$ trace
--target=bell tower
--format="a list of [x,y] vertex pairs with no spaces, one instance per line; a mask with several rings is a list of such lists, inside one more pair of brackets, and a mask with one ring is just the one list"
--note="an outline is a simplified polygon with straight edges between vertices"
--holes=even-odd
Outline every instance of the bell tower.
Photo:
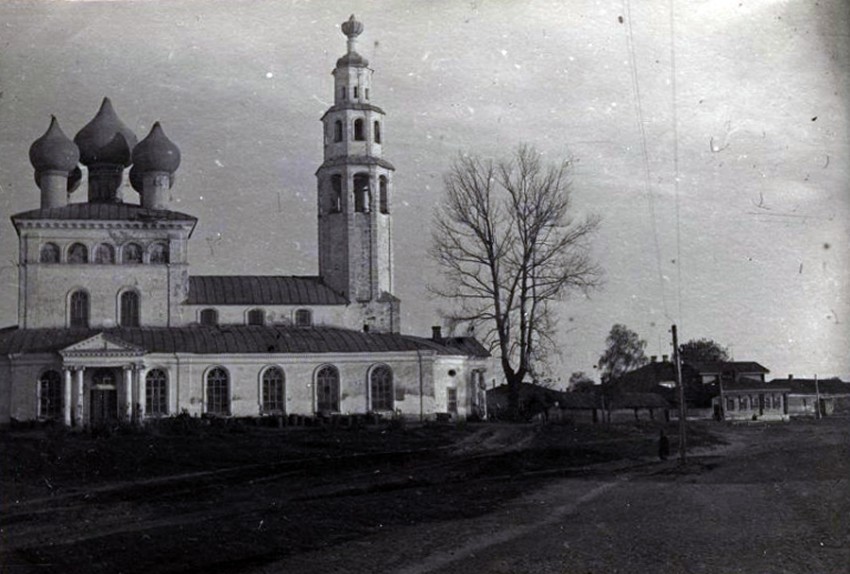
[[337,62],[334,71],[334,103],[322,117],[324,140],[324,161],[317,171],[318,197],[319,273],[326,284],[346,297],[361,316],[352,318],[352,323],[360,319],[363,327],[385,332],[399,332],[399,301],[393,295],[393,270],[390,214],[391,210],[393,165],[383,158],[385,112],[371,102],[372,69],[368,68],[368,61],[356,51],[356,42],[364,27],[353,15],[340,27],[347,38],[347,52]]

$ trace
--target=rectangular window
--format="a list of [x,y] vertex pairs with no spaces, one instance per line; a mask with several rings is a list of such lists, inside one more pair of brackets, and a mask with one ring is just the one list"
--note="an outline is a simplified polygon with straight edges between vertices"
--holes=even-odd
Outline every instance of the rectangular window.
[[726,405],[727,411],[734,411],[735,409],[735,402],[733,398],[727,398]]
[[353,90],[353,95],[355,99],[358,98],[358,87],[354,87]]
[[457,388],[447,388],[447,412],[454,414],[457,414],[458,410],[457,399]]

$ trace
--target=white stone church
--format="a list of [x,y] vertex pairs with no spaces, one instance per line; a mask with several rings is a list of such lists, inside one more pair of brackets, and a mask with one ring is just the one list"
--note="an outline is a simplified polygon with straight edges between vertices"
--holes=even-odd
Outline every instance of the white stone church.
[[[180,152],[157,123],[141,142],[119,118],[107,98],[94,118],[70,140],[53,117],[47,132],[30,146],[30,157],[40,195],[40,207],[10,217],[19,238],[18,325],[0,329],[0,423],[48,418],[78,428],[187,413],[194,416],[241,416],[321,415],[374,413],[426,420],[444,412],[458,418],[481,413],[488,353],[475,339],[442,337],[436,327],[430,339],[399,334],[400,302],[393,294],[393,245],[391,235],[394,166],[383,157],[385,113],[371,101],[372,70],[354,46],[364,27],[352,17],[341,26],[349,47],[334,67],[334,103],[323,116],[324,160],[317,170],[318,224],[318,276],[192,276],[189,243],[197,218],[169,209],[174,175],[180,164]],[[125,201],[121,192],[126,169],[139,202]],[[80,164],[87,170],[87,199],[76,199],[83,173]]]

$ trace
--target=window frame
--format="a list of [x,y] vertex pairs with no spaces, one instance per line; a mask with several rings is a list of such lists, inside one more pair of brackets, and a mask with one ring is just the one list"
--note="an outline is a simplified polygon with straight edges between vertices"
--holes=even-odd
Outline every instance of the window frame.
[[261,414],[285,414],[286,410],[286,379],[284,370],[280,367],[276,365],[265,367],[262,372],[260,378],[260,402]]
[[[64,412],[64,392],[62,375],[55,369],[47,369],[38,376],[37,383],[37,392],[38,396],[37,409],[37,418],[40,420],[55,420],[63,418]],[[55,375],[55,379],[48,380],[49,375]]]
[[[141,244],[134,242],[129,242],[122,247],[121,252],[121,264],[126,265],[139,265],[144,263],[144,254],[145,250]],[[128,250],[134,247],[138,249],[138,261],[133,261],[129,260],[127,256]]]
[[453,414],[458,414],[458,395],[456,387],[446,387],[446,409],[448,413]]
[[[219,314],[217,309],[212,307],[207,307],[199,310],[198,317],[198,321],[199,325],[206,326],[210,326],[210,327],[219,325]],[[212,317],[211,321],[207,318]]]
[[[62,250],[56,242],[49,241],[42,244],[39,250],[39,263],[44,263],[48,264],[61,263]],[[45,260],[45,253],[51,253],[55,256],[55,260]]]
[[[333,413],[339,413],[341,408],[341,379],[339,370],[335,365],[329,364],[325,364],[318,368],[314,377],[315,393],[315,412],[329,414]],[[327,391],[322,390],[325,384],[333,386]]]
[[[120,327],[132,328],[141,326],[141,297],[138,291],[134,289],[125,289],[119,293],[118,304],[118,323]],[[136,299],[130,303],[129,301],[130,297]]]
[[375,365],[370,371],[369,376],[369,396],[370,410],[376,412],[392,412],[395,408],[395,397],[394,378],[392,369],[387,364]]
[[151,244],[148,248],[148,262],[155,265],[159,264],[166,265],[171,263],[170,258],[170,251],[169,246],[166,242],[158,241]]
[[105,242],[99,242],[94,247],[92,257],[92,263],[98,265],[114,265],[116,261],[116,252],[115,248],[112,244]]
[[[80,288],[76,288],[69,292],[68,299],[68,324],[69,328],[89,328],[91,323],[91,304],[89,294],[87,290]],[[84,314],[79,312],[84,310]]]
[[261,326],[266,325],[266,313],[264,309],[260,308],[252,308],[247,311],[246,316],[246,325]]
[[355,118],[353,124],[353,141],[366,141],[366,136],[364,122],[364,118]]
[[[294,315],[294,323],[296,327],[304,327],[304,328],[313,326],[313,314],[311,309],[305,308],[300,308],[295,310]],[[306,321],[302,319],[306,316]]]
[[[89,249],[87,245],[81,242],[74,242],[68,246],[66,254],[66,262],[69,264],[88,264],[89,260]],[[80,260],[75,260],[75,251],[81,256]]]
[[[169,415],[168,374],[166,369],[159,367],[149,369],[145,375],[145,416],[156,418]],[[152,379],[156,374],[162,374],[158,378]]]
[[[231,416],[232,408],[231,392],[232,388],[229,371],[223,366],[218,365],[207,370],[204,376],[204,414],[210,416],[217,416],[224,417]],[[219,377],[214,380],[213,377]],[[215,410],[210,407],[216,407]]]

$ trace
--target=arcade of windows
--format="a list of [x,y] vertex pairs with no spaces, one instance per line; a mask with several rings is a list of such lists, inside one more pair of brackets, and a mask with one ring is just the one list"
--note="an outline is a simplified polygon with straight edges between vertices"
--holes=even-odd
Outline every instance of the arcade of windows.
[[[204,374],[204,414],[216,416],[231,416],[231,379],[228,370],[222,366],[214,366]],[[63,388],[61,374],[56,370],[49,370],[41,374],[37,381],[37,395],[38,417],[42,419],[61,419],[63,412]],[[391,368],[383,363],[370,368],[368,376],[369,384],[369,409],[375,412],[393,412],[397,393]],[[285,377],[283,369],[275,365],[263,369],[260,374],[260,396],[261,414],[285,414],[286,408]],[[167,369],[157,367],[149,370],[145,376],[145,386],[144,413],[146,417],[160,417],[169,415],[169,382]],[[340,413],[340,371],[335,365],[323,365],[315,374],[316,413]]]
[[100,264],[115,264],[119,262],[123,264],[166,264],[170,262],[168,245],[163,242],[156,242],[149,245],[146,250],[140,243],[131,242],[120,246],[120,251],[113,245],[109,243],[98,243],[90,250],[88,246],[79,242],[72,243],[65,249],[63,259],[63,249],[57,244],[53,242],[47,242],[42,245],[39,252],[39,263],[54,263],[85,264],[89,263]]
[[[357,173],[352,177],[354,204],[354,212],[367,213],[372,210],[372,191],[370,185],[370,176],[366,173]],[[343,186],[343,176],[335,173],[331,178],[332,193],[330,199],[329,212],[334,213],[340,213],[344,210],[342,204]],[[383,214],[389,214],[388,181],[387,177],[382,175],[378,177],[379,212]]]
[[[351,126],[352,141],[367,141],[367,136],[366,130],[367,128],[366,120],[362,118],[356,118]],[[345,140],[345,126],[342,120],[336,120],[333,125],[333,143],[339,143]],[[375,144],[382,144],[381,125],[380,121],[375,120],[372,125],[372,138]]]
[[[203,326],[215,326],[219,325],[219,314],[217,309],[213,308],[206,308],[199,311],[198,320],[199,324]],[[247,311],[245,321],[247,325],[261,326],[266,324],[266,310],[259,308],[255,308]],[[309,327],[313,325],[312,314],[311,310],[307,309],[297,309],[294,314],[294,325],[297,327]]]

